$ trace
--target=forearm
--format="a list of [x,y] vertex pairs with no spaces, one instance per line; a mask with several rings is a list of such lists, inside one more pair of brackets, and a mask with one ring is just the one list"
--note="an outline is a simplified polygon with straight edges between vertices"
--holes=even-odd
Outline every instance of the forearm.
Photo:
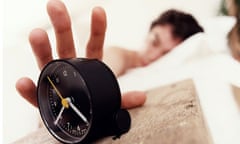
[[140,60],[137,52],[135,51],[122,48],[118,47],[110,47],[106,49],[105,49],[104,53],[103,60],[112,70],[116,76],[119,76],[123,74],[128,70],[132,68],[140,66]]

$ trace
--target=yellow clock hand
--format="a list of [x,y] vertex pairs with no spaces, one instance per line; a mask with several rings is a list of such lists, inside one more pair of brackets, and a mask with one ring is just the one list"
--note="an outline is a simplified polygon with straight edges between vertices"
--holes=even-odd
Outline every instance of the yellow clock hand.
[[47,78],[50,83],[56,92],[57,94],[61,99],[61,103],[64,108],[68,108],[69,106],[68,100],[64,98],[63,97],[52,81],[48,75]]

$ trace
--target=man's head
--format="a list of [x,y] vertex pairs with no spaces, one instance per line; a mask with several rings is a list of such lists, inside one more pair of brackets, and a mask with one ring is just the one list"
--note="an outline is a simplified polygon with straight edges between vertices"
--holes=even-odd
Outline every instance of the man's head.
[[162,26],[167,25],[171,26],[172,34],[175,37],[181,38],[183,40],[187,39],[189,37],[198,32],[203,32],[203,28],[201,27],[193,16],[187,13],[182,12],[177,10],[172,9],[165,12],[152,22],[151,26],[150,27],[150,31],[155,27],[160,25]]
[[153,21],[150,27],[149,33],[148,33],[145,45],[145,50],[147,50],[143,53],[147,54],[148,59],[145,63],[149,63],[155,60],[171,50],[183,41],[194,34],[199,32],[203,32],[203,28],[201,27],[193,16],[184,12],[172,9],[169,10],[161,14],[158,18]]

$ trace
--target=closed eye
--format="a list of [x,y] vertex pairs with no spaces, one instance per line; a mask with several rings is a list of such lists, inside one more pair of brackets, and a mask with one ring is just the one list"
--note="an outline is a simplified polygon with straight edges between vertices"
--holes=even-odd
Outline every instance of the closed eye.
[[152,44],[154,47],[158,47],[160,45],[160,41],[161,42],[159,37],[158,34],[153,34]]

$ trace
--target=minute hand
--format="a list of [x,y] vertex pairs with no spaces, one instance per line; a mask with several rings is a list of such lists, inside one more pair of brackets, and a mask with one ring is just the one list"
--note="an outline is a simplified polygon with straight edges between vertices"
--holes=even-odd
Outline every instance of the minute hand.
[[85,123],[89,123],[87,119],[78,109],[71,101],[70,98],[67,98],[69,104],[71,108],[75,111],[77,115],[81,117],[81,118]]

